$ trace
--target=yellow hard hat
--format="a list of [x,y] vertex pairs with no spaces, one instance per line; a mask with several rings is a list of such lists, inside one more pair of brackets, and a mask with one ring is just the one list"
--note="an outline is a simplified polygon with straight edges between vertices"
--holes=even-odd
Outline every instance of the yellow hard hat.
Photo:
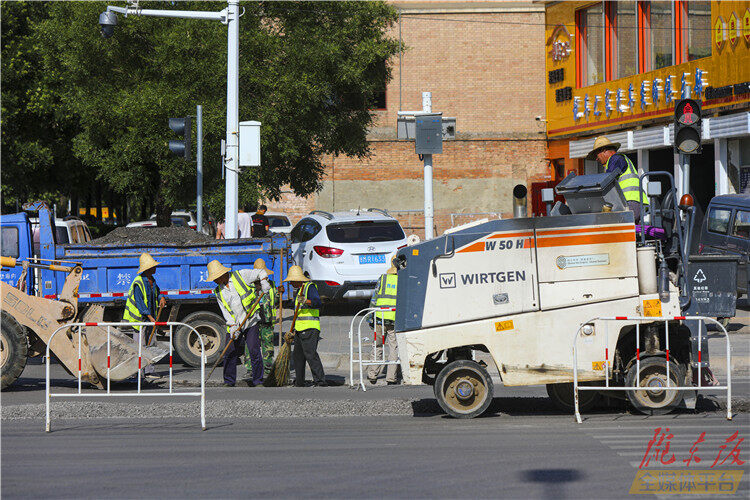
[[265,270],[268,275],[273,274],[273,271],[268,269],[266,266],[265,261],[261,258],[259,258],[255,260],[253,267],[254,269]]
[[283,280],[286,282],[304,282],[311,281],[304,274],[302,268],[299,266],[295,265],[290,267],[286,279]]
[[224,266],[217,260],[213,260],[207,264],[208,274],[208,281],[214,281],[225,274],[230,272],[230,269]]
[[140,255],[139,262],[140,266],[137,274],[140,274],[149,269],[156,267],[159,263],[151,257],[151,255],[147,253],[143,253]]

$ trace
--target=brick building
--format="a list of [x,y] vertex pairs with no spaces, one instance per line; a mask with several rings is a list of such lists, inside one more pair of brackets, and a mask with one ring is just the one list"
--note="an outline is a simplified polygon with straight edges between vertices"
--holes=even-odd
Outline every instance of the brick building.
[[397,111],[402,110],[420,110],[422,91],[432,91],[432,110],[457,119],[457,140],[444,143],[444,154],[434,156],[434,195],[436,235],[451,226],[451,214],[456,225],[485,216],[459,214],[487,214],[493,216],[512,213],[512,187],[516,184],[549,179],[544,121],[534,119],[545,115],[544,93],[545,89],[544,4],[528,2],[471,1],[451,2],[439,0],[417,1],[404,0],[393,2],[401,12],[400,20],[393,28],[392,36],[401,38],[407,49],[403,55],[390,61],[393,77],[386,87],[384,108],[376,110],[375,123],[369,133],[372,155],[366,161],[339,156],[326,158],[327,169],[321,192],[304,199],[286,193],[279,203],[269,203],[270,209],[288,213],[294,222],[313,209],[335,211],[373,207],[386,208],[400,219],[407,232],[423,235],[423,164],[415,154],[414,143],[396,139]]

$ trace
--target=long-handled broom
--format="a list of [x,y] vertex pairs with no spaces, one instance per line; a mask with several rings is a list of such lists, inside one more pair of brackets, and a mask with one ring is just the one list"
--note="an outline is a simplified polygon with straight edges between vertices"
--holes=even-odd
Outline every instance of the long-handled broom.
[[[207,382],[216,368],[223,358],[225,354],[234,341],[234,338],[230,338],[229,341],[217,359],[207,377],[205,378]],[[248,311],[252,311],[260,302],[265,295],[265,293],[263,293],[254,301],[248,309]],[[241,332],[246,322],[254,315],[246,314],[238,329]]]
[[283,342],[279,349],[279,353],[274,361],[272,369],[268,377],[264,380],[263,385],[266,387],[282,387],[289,384],[291,352],[291,343],[293,338],[293,334],[296,322],[302,303],[301,301],[295,309],[291,327],[289,333],[280,339],[280,342]]

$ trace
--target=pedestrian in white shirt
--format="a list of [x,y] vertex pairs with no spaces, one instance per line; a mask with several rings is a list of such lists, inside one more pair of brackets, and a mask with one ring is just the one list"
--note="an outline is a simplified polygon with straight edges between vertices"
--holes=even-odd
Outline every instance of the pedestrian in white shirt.
[[244,209],[240,209],[237,216],[238,232],[238,238],[250,238],[252,230],[252,219],[249,213],[247,213]]
[[[263,383],[263,367],[260,344],[259,326],[260,314],[260,304],[255,304],[257,297],[255,285],[256,280],[260,282],[262,295],[270,290],[267,273],[261,269],[244,269],[233,271],[223,265],[217,260],[213,260],[208,265],[208,281],[214,281],[218,286],[213,290],[226,322],[227,328],[227,342],[233,340],[232,345],[227,350],[224,361],[223,374],[225,386],[234,386],[236,382],[236,367],[238,359],[244,352],[244,344],[246,344],[252,361],[252,373],[248,381],[248,385],[255,386]],[[248,319],[244,321],[247,315]]]

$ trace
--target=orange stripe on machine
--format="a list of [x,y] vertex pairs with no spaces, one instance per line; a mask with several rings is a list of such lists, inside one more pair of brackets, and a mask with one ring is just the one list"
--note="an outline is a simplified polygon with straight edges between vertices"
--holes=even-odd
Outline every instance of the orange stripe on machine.
[[635,231],[635,226],[632,224],[620,224],[620,225],[579,228],[558,229],[550,230],[541,230],[536,233],[540,237],[544,236],[568,234],[593,233],[623,231]]
[[471,243],[464,247],[457,250],[457,253],[479,252],[501,250],[508,250],[522,248],[530,248],[532,245],[533,231],[524,231],[522,232],[500,232],[491,234],[477,241]]
[[549,247],[569,246],[595,244],[617,243],[628,242],[635,242],[636,238],[634,231],[617,233],[583,235],[579,236],[562,236],[537,239],[536,248]]

